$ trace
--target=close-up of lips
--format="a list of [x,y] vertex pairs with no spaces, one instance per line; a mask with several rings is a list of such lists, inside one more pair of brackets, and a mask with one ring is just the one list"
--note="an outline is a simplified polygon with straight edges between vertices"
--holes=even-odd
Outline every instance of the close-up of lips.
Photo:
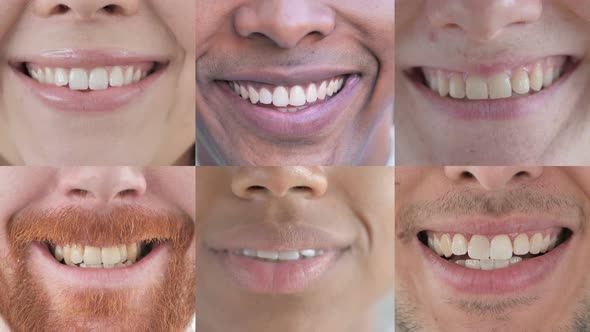
[[492,331],[504,326],[519,331],[585,331],[590,323],[587,316],[588,308],[587,278],[588,260],[587,218],[589,205],[588,192],[590,181],[590,170],[585,167],[516,167],[398,167],[396,175],[396,325],[403,331],[471,331],[470,323],[476,321],[481,331]]
[[[210,332],[221,331],[272,331],[280,328],[286,331],[389,331],[392,326],[393,237],[393,169],[385,167],[201,167],[197,168],[197,228],[199,236],[197,282],[198,330]],[[358,188],[364,192],[362,198],[358,193]]]
[[0,105],[0,165],[126,165],[194,165],[194,126],[194,102],[192,89],[194,77],[194,5],[183,1],[120,0],[108,1],[73,1],[45,0],[25,1],[7,0],[1,15],[0,38],[2,65],[0,69],[1,92]]
[[[0,331],[87,331],[92,330],[125,331],[195,331],[187,330],[195,316],[195,276],[194,171],[193,167],[172,169],[150,168],[145,169],[81,167],[58,169],[42,168],[0,168],[0,179],[3,188],[0,194],[0,246],[2,254],[0,258]],[[28,182],[30,187],[18,193],[11,192],[12,185]]]
[[393,49],[393,2],[388,0],[370,1],[371,7],[355,1],[296,1],[247,1],[203,2],[196,15],[204,19],[201,29],[197,29],[196,93],[197,113],[197,156],[199,165],[389,165],[393,162]]
[[586,34],[590,26],[590,4],[586,1],[551,0],[539,1],[412,1],[400,0],[395,3],[399,18],[396,22],[396,136],[398,165],[517,165],[521,164],[584,165],[588,163],[588,157],[578,152],[586,150],[588,143],[588,96],[586,92],[590,87],[590,46]]

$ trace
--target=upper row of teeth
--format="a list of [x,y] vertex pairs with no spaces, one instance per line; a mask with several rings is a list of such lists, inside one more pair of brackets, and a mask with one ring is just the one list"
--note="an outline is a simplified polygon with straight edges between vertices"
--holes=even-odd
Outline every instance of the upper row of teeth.
[[522,68],[516,69],[512,71],[500,73],[488,79],[486,79],[480,76],[460,73],[451,73],[439,70],[425,70],[424,73],[429,87],[443,97],[450,95],[452,98],[461,99],[467,98],[472,100],[491,99],[510,98],[513,94],[524,95],[530,92],[537,92],[552,85],[562,74],[562,67],[544,66],[539,62],[529,70]]
[[273,105],[277,107],[283,107],[292,106],[299,107],[309,103],[313,103],[319,100],[324,100],[328,97],[332,96],[340,91],[344,84],[344,77],[332,80],[324,81],[318,84],[312,83],[305,87],[298,85],[290,87],[280,86],[275,87],[272,92],[267,88],[256,89],[250,85],[248,85],[243,82],[229,82],[230,87],[233,91],[244,99],[248,99],[253,104],[258,104]]
[[75,245],[55,246],[53,254],[56,259],[61,262],[63,260],[65,264],[72,266],[77,265],[84,268],[111,268],[131,265],[136,262],[141,248],[139,243],[126,244],[109,247],[98,247]]
[[34,69],[30,67],[27,68],[29,73],[32,78],[41,83],[59,86],[67,86],[73,90],[103,90],[109,87],[119,87],[135,83],[139,81],[147,76],[147,72],[132,66],[116,66],[112,67],[99,67],[88,70],[81,68],[74,68],[70,69],[60,68],[51,68],[47,67]]
[[323,250],[307,249],[296,251],[269,251],[265,250],[245,249],[241,249],[243,250],[238,250],[234,253],[248,257],[268,260],[275,261],[290,261],[297,260],[305,258],[309,258],[324,255],[325,251]]
[[451,257],[453,254],[458,256],[467,254],[470,258],[482,260],[488,259],[505,260],[509,259],[514,255],[520,255],[544,253],[551,250],[556,246],[558,239],[556,234],[549,234],[535,233],[530,237],[524,233],[518,234],[512,241],[509,235],[505,234],[497,235],[490,240],[487,236],[481,235],[472,235],[469,241],[464,235],[457,233],[452,237],[448,234],[442,234],[440,237],[436,235],[428,235],[428,246],[436,252],[440,256]]

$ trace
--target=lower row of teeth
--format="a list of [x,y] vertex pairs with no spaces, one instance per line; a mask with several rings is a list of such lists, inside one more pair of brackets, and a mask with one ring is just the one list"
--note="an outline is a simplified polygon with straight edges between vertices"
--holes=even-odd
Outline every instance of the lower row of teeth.
[[[429,247],[439,255],[447,258],[459,265],[469,268],[487,270],[502,268],[521,262],[525,258],[517,256],[535,255],[542,254],[552,250],[557,245],[558,239],[558,233],[553,232],[545,234],[539,232],[530,235],[523,233],[516,235],[513,240],[508,234],[495,235],[491,239],[484,235],[472,235],[469,241],[465,235],[457,233],[452,236],[448,233],[442,234],[429,234],[427,243]],[[461,256],[467,256],[466,260]]]
[[103,90],[112,87],[119,87],[131,84],[136,83],[146,77],[148,72],[132,66],[115,66],[113,67],[101,67],[92,69],[88,71],[82,68],[74,68],[70,69],[60,68],[27,68],[29,74],[32,78],[41,83],[52,85],[68,87],[72,90]]
[[296,251],[272,251],[249,249],[235,250],[234,253],[240,255],[252,258],[270,261],[292,261],[309,258],[318,257],[323,255],[327,252],[324,250],[307,249]]
[[344,87],[344,78],[340,78],[322,82],[318,84],[312,83],[305,87],[299,85],[291,87],[277,86],[272,92],[266,88],[256,89],[250,85],[242,82],[229,82],[230,88],[238,95],[244,99],[248,100],[253,104],[273,105],[283,112],[294,112],[298,110],[298,107],[313,103],[319,100],[322,101],[338,93]]
[[141,243],[135,243],[131,244],[108,247],[99,247],[75,245],[56,246],[52,249],[52,253],[56,260],[70,266],[77,266],[83,268],[112,268],[128,266],[135,263],[140,259]]

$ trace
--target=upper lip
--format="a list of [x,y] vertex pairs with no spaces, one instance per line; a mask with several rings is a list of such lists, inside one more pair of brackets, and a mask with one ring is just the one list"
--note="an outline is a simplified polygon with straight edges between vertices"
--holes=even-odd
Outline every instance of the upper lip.
[[335,232],[326,231],[317,227],[293,225],[278,228],[270,226],[259,225],[252,227],[243,227],[237,228],[221,233],[210,236],[206,243],[206,247],[217,250],[231,250],[250,249],[280,251],[287,251],[309,249],[337,250],[344,249],[350,246],[353,241],[347,235]]
[[218,80],[229,81],[251,81],[273,85],[295,85],[324,80],[343,75],[358,74],[359,72],[351,69],[341,68],[310,67],[302,68],[266,68],[264,67],[253,70],[244,70],[221,76]]
[[566,219],[558,219],[554,217],[542,216],[536,216],[512,215],[499,218],[486,216],[468,217],[453,218],[452,223],[444,220],[426,228],[420,231],[426,230],[437,232],[447,232],[467,234],[492,235],[500,234],[523,233],[527,232],[540,231],[545,229],[559,227],[574,230],[575,226]]
[[60,50],[55,50],[45,51],[35,55],[31,55],[15,56],[10,58],[9,63],[15,66],[25,63],[34,63],[41,66],[58,67],[81,67],[104,66],[112,66],[130,64],[144,62],[151,62],[165,64],[170,61],[169,58],[163,55],[147,54],[141,54],[119,49],[64,49]]

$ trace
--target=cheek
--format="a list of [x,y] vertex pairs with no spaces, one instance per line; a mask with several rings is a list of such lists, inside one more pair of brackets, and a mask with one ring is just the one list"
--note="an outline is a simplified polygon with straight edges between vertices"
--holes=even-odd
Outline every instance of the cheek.
[[21,14],[22,14],[26,4],[26,1],[16,0],[1,0],[2,4],[0,12],[0,41],[4,36],[10,29],[18,19]]
[[572,0],[562,0],[563,3],[567,6],[577,15],[581,17],[587,21],[590,22],[590,2],[588,1]]
[[182,0],[169,0],[165,1],[157,0],[152,0],[152,6],[157,14],[171,31],[184,50],[190,53],[194,53],[195,45],[194,37],[195,29],[195,5],[192,1]]

